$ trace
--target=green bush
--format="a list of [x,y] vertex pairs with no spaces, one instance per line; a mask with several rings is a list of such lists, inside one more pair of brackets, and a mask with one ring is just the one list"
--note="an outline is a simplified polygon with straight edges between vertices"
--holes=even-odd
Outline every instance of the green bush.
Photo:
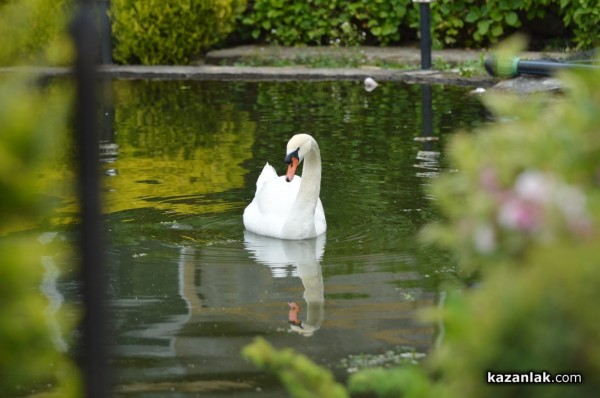
[[[543,17],[547,8],[553,0],[491,0],[487,1],[469,0],[440,0],[432,3],[432,18],[433,34],[438,46],[453,46],[457,45],[471,47],[479,47],[494,43],[506,35],[514,32],[516,28],[520,27],[529,20],[538,17]],[[418,19],[415,25],[411,27],[416,28],[418,24]]]
[[600,130],[600,98],[594,90],[600,89],[600,75],[592,73],[588,76],[573,76],[563,79],[568,85],[567,100],[548,105],[545,97],[508,98],[492,97],[485,100],[500,120],[517,119],[516,123],[498,123],[483,129],[475,135],[461,134],[453,138],[449,153],[455,166],[461,173],[443,176],[436,182],[434,191],[444,212],[453,222],[430,226],[424,233],[428,239],[443,244],[459,253],[461,267],[467,272],[477,271],[488,264],[518,261],[531,247],[559,242],[576,242],[587,238],[600,218],[597,201],[600,142],[596,133]]
[[204,50],[218,43],[234,28],[235,19],[245,6],[245,0],[112,0],[110,12],[114,42],[113,58],[120,63],[165,64],[186,64]]
[[72,59],[71,45],[65,27],[71,12],[71,0],[25,0],[21,1],[1,0],[0,5],[0,35],[2,39],[0,55],[0,66],[20,64],[46,64],[67,65]]
[[[491,0],[483,2],[476,0],[438,0],[432,4],[432,18],[433,34],[439,46],[452,46],[456,45],[480,47],[495,43],[535,19],[543,20],[551,11],[563,19],[564,28],[573,29],[573,40],[578,48],[592,48],[599,44],[600,30],[600,6],[597,2],[589,1],[555,0]],[[410,27],[418,28],[418,19]]]
[[597,1],[589,0],[585,1],[565,0],[560,0],[560,6],[564,13],[563,20],[566,26],[572,26],[575,34],[574,40],[579,48],[597,48],[600,44],[600,6]]
[[[252,38],[283,45],[295,45],[302,44],[325,45],[331,44],[350,45],[360,44],[366,40],[380,45],[397,44],[402,38],[401,33],[410,30],[416,34],[420,25],[419,7],[410,0],[400,0],[380,1],[364,0],[348,2],[344,1],[256,0],[243,16],[240,31]],[[554,0],[438,0],[431,3],[432,33],[435,47],[483,47],[496,42],[536,19],[542,19],[551,12],[561,17],[565,27],[574,31],[574,43],[580,48],[590,48],[598,45],[600,22],[600,5],[593,1]]]
[[255,39],[262,39],[268,42],[284,45],[309,44],[354,45],[362,43],[367,35],[372,35],[381,45],[400,40],[400,28],[408,9],[411,0],[372,1],[366,0],[349,2],[345,1],[316,0],[310,1],[256,0],[243,17],[242,22],[249,30],[251,37]]
[[304,356],[289,349],[279,351],[274,349],[268,342],[261,338],[257,338],[252,344],[245,347],[243,351],[244,356],[249,359],[256,365],[266,370],[273,371],[277,374],[293,398],[311,397],[334,398],[347,398],[348,395],[342,385],[336,383],[330,371],[321,368]]

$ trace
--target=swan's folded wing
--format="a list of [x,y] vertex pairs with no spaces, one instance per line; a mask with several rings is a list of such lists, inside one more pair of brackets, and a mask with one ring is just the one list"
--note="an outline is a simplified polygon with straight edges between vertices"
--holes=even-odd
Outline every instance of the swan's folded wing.
[[276,179],[278,176],[274,168],[267,162],[264,167],[263,170],[258,178],[256,183],[257,191],[260,190],[263,185],[268,181],[274,179]]
[[257,203],[260,212],[266,217],[265,221],[272,219],[269,221],[278,220],[283,223],[289,216],[299,190],[301,178],[295,178],[291,182],[287,182],[284,175],[268,181],[257,191],[254,199]]

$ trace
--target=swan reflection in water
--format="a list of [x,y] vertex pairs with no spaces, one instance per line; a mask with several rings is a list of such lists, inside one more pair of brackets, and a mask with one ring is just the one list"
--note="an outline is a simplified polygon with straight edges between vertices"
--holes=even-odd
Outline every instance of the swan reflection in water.
[[306,303],[305,321],[300,320],[303,314],[302,307],[295,301],[288,302],[289,309],[288,318],[291,330],[305,336],[311,336],[320,328],[324,318],[324,288],[320,262],[323,257],[326,239],[324,234],[312,239],[298,240],[284,240],[258,235],[245,230],[244,237],[244,243],[246,249],[258,263],[266,265],[271,269],[273,277],[283,277],[287,275],[286,269],[291,266],[295,268],[291,275],[300,277],[304,288],[304,299]]

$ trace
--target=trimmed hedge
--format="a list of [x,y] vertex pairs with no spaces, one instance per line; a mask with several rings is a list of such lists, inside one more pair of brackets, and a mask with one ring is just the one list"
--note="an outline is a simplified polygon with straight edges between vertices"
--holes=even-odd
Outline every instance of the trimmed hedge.
[[[398,42],[407,37],[402,37],[403,32],[417,33],[419,25],[419,7],[410,0],[361,0],[349,2],[338,0],[255,0],[242,18],[240,32],[253,39],[284,45],[311,44],[354,44],[365,39],[374,43],[385,45]],[[431,10],[434,42],[437,47],[483,47],[493,43],[523,27],[531,25],[533,21],[542,21],[550,15],[556,15],[562,20],[563,30],[569,30],[574,45],[579,48],[589,48],[599,45],[600,29],[600,6],[597,1],[585,0],[437,0],[431,4]],[[562,32],[557,32],[557,39],[564,39]]]
[[188,64],[193,57],[198,55],[204,50],[224,39],[234,28],[236,16],[245,9],[245,0],[112,0],[110,14],[113,24],[114,49],[113,54],[115,61],[123,63],[162,64]]

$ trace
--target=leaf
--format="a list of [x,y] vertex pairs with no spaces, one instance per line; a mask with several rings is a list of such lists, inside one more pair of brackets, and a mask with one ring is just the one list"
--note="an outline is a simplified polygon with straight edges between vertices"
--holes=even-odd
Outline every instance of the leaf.
[[472,8],[469,12],[465,18],[465,21],[469,23],[472,23],[476,21],[480,18],[480,13],[478,8]]
[[513,10],[513,12],[509,12],[509,13],[505,15],[505,20],[508,25],[511,26],[515,27],[519,25],[519,21],[518,16]]
[[502,35],[504,30],[503,29],[502,25],[498,24],[496,25],[494,25],[491,30],[491,34],[495,37],[498,37]]
[[477,27],[478,27],[477,33],[483,36],[487,34],[489,30],[489,25],[490,27],[491,21],[489,20],[482,20],[477,23]]

